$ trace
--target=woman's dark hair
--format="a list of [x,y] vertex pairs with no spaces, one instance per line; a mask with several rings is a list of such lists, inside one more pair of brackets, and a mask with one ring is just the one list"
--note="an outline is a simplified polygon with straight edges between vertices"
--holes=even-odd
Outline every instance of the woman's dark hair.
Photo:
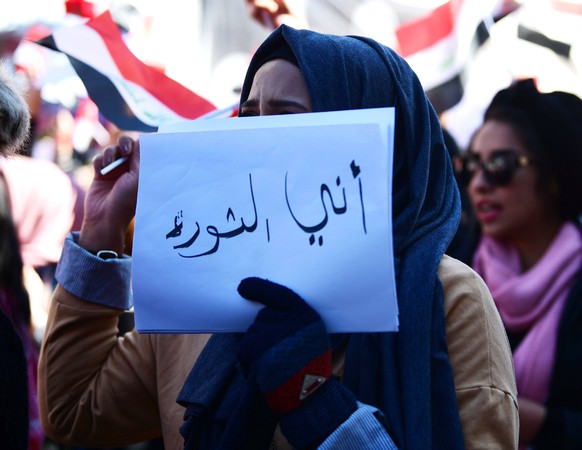
[[485,113],[484,121],[494,120],[509,124],[538,162],[536,166],[539,172],[539,185],[541,189],[546,189],[551,181],[559,186],[556,201],[556,210],[563,220],[576,220],[582,212],[582,122],[582,100],[573,94],[559,91],[548,93],[540,93],[532,79],[515,81],[511,86],[498,92],[494,97]]
[[9,156],[20,150],[27,140],[29,136],[30,123],[31,117],[22,89],[18,86],[7,64],[0,59],[0,156]]

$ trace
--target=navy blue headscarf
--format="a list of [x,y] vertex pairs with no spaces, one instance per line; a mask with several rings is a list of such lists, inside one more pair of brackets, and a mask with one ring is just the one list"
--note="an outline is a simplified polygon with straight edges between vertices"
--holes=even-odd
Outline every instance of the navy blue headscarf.
[[250,64],[241,93],[241,104],[247,100],[256,71],[284,46],[290,48],[305,79],[314,112],[396,106],[395,148],[393,176],[393,242],[397,283],[400,328],[398,333],[371,333],[334,336],[335,342],[346,346],[344,382],[363,403],[374,405],[383,411],[390,425],[395,442],[403,449],[459,449],[464,447],[455,393],[453,376],[446,345],[443,289],[437,275],[437,268],[444,252],[456,231],[460,216],[460,199],[439,121],[417,77],[405,61],[390,49],[368,38],[335,36],[281,26],[259,47]]

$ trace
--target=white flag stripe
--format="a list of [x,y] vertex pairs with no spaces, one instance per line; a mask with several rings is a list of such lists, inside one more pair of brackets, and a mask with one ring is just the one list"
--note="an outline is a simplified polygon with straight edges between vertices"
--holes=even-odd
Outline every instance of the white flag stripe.
[[62,28],[58,29],[53,32],[53,38],[57,46],[59,51],[67,54],[92,67],[98,67],[100,72],[110,77],[122,78],[120,71],[108,50],[100,34],[94,29],[87,26],[78,26],[76,27]]
[[425,90],[431,89],[445,82],[458,74],[461,69],[465,66],[466,61],[460,61],[456,54],[456,49],[458,38],[454,35],[449,35],[446,39],[442,39],[436,44],[429,48],[417,52],[406,59],[419,78]]
[[185,118],[177,114],[139,85],[124,78],[107,48],[100,34],[95,30],[89,27],[77,27],[73,28],[64,28],[57,30],[53,33],[53,38],[59,50],[84,63],[103,74],[113,83],[122,97],[138,119],[150,126],[156,127],[163,123],[167,123],[181,120]]
[[498,0],[467,0],[462,3],[450,34],[433,45],[408,56],[406,60],[417,74],[425,90],[434,88],[458,75],[467,65],[473,53],[473,39],[480,22],[492,21],[492,13],[497,7]]
[[123,78],[119,76],[114,77],[110,76],[110,80],[115,86],[136,117],[143,122],[150,126],[157,127],[161,124],[182,120],[186,118],[177,114],[139,85]]

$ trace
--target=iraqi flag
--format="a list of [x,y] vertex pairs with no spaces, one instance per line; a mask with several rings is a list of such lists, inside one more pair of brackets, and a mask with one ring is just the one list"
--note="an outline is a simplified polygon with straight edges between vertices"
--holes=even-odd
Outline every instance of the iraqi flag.
[[582,26],[582,2],[574,0],[564,1],[554,0],[542,6],[535,4],[528,8],[524,7],[514,13],[517,17],[517,38],[545,48],[566,59],[571,60],[578,56],[573,50],[578,47],[582,41],[580,30]]
[[475,50],[488,38],[488,30],[493,22],[493,17],[499,5],[499,0],[449,0],[420,18],[403,24],[397,28],[396,33],[398,53],[407,61],[418,76],[436,112],[441,113],[458,103],[464,95],[464,84],[465,74]]
[[140,61],[127,47],[117,26],[108,11],[83,24],[57,29],[49,36],[36,42],[41,45],[66,54],[76,72],[85,86],[89,95],[104,116],[122,130],[145,132],[155,132],[161,124],[199,118],[217,109],[214,105],[156,69]]
[[516,79],[535,78],[539,90],[543,92],[558,90],[570,92],[582,97],[582,32],[582,4],[578,1],[553,1],[551,2],[528,2],[498,21],[492,29],[490,43],[483,48],[495,65],[496,70],[504,70],[510,78],[507,84]]

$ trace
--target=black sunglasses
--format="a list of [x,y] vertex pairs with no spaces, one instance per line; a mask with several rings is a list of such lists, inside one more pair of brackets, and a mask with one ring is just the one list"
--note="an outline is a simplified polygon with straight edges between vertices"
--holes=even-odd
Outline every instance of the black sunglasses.
[[518,168],[524,168],[533,165],[534,161],[527,156],[510,149],[494,150],[488,160],[482,161],[479,155],[471,152],[453,158],[453,163],[456,176],[459,183],[465,186],[469,184],[475,173],[479,167],[482,171],[485,179],[488,184],[493,187],[507,186],[513,179]]

